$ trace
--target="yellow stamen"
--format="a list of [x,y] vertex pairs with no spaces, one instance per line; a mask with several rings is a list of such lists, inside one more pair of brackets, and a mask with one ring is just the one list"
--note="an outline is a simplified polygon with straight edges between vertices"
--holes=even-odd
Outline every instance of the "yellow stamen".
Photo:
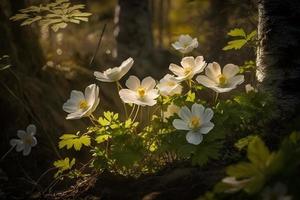
[[79,108],[82,109],[86,109],[88,106],[88,104],[86,100],[81,100],[79,103]]
[[144,97],[146,92],[144,88],[139,88],[137,91],[139,97],[142,98]]
[[23,141],[25,143],[31,145],[33,142],[33,138],[30,136],[26,136]]
[[177,84],[174,82],[168,82],[167,85],[171,87],[175,86]]
[[191,116],[190,123],[190,127],[193,129],[198,129],[201,125],[201,119],[199,117],[195,116],[193,116],[192,118]]
[[227,84],[227,79],[224,75],[220,75],[219,78],[219,83],[222,87],[223,86]]
[[191,67],[188,67],[184,68],[184,74],[185,76],[189,75],[192,71],[192,68]]

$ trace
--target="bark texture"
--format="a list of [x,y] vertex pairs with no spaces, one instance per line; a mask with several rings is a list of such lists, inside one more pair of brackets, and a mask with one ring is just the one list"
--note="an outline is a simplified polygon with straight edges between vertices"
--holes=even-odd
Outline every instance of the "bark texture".
[[258,67],[257,72],[257,78],[262,89],[265,91],[271,92],[275,98],[280,111],[281,117],[286,118],[292,118],[299,114],[300,80],[300,58],[299,54],[300,50],[300,0],[294,0],[284,1],[280,0],[260,0],[258,5],[259,17],[258,33],[259,43],[257,54],[257,63]]
[[139,75],[143,75],[150,67],[148,67],[146,61],[148,57],[152,54],[153,43],[151,23],[151,18],[149,2],[148,0],[119,0],[118,5],[116,9],[116,14],[115,19],[116,27],[115,32],[117,43],[117,52],[119,60],[123,60],[129,57],[133,57],[139,66],[134,69],[134,72]]

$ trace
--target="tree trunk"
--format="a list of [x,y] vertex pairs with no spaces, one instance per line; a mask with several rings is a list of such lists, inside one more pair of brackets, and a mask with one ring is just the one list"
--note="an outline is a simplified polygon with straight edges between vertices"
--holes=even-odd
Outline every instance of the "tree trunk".
[[149,0],[119,0],[118,5],[116,9],[116,14],[115,18],[116,28],[115,32],[117,43],[117,54],[119,59],[123,60],[129,57],[133,57],[135,59],[135,63],[139,66],[134,68],[134,72],[138,75],[144,75],[150,67],[147,64],[147,59],[152,53],[153,43],[151,23],[151,18],[149,4]]
[[300,66],[299,51],[300,53],[300,25],[299,21],[300,17],[300,0],[294,0],[285,1],[279,0],[260,0],[258,5],[259,17],[258,33],[259,45],[257,52],[257,64],[258,68],[256,73],[260,88],[264,91],[270,92],[275,97],[280,113],[283,118],[293,118],[295,114],[299,116]]

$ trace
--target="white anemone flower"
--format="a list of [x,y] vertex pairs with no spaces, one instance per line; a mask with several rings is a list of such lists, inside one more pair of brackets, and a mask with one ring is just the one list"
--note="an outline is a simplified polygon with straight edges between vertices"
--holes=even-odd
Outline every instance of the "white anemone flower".
[[189,35],[180,35],[180,36],[177,42],[172,43],[173,48],[184,54],[191,52],[194,49],[198,47],[198,42],[197,38],[193,38]]
[[126,60],[122,62],[122,64],[118,67],[110,68],[103,72],[103,73],[96,71],[94,72],[94,76],[95,76],[97,80],[104,82],[116,82],[120,80],[131,68],[133,65],[134,61],[131,57]]
[[167,74],[160,80],[160,81],[157,87],[159,90],[161,95],[166,96],[172,96],[176,94],[181,94],[182,90],[182,86],[175,80],[173,75]]
[[206,65],[206,63],[204,60],[203,56],[199,56],[195,58],[191,56],[187,57],[184,57],[181,62],[181,66],[179,66],[175,64],[170,64],[169,69],[169,70],[173,72],[177,77],[174,77],[175,80],[179,81],[190,80],[197,74],[201,73],[204,69]]
[[70,97],[70,98],[67,102],[63,104],[63,110],[69,113],[66,118],[67,119],[79,119],[83,117],[87,117],[91,115],[94,112],[100,101],[99,94],[99,88],[96,84],[92,84],[85,88],[85,94],[84,94],[80,91],[72,90]]
[[185,106],[181,108],[178,114],[181,119],[176,119],[173,121],[173,125],[176,129],[181,130],[187,130],[188,132],[186,136],[186,140],[190,143],[196,145],[200,144],[202,142],[203,138],[203,134],[207,134],[209,132],[213,129],[214,125],[210,120],[212,119],[214,113],[213,113],[212,109],[208,108],[205,109],[202,105],[198,104],[194,103],[196,104],[193,104],[191,110],[189,110],[189,108]]
[[18,135],[19,139],[11,139],[10,141],[10,145],[14,147],[16,147],[16,151],[19,152],[23,151],[23,155],[26,156],[30,154],[31,150],[31,148],[37,145],[37,140],[35,136],[34,136],[36,133],[36,126],[32,124],[31,124],[26,128],[26,132],[25,130],[18,130],[17,133],[17,137]]
[[221,68],[219,64],[215,62],[212,63],[208,64],[208,65],[205,70],[205,75],[207,76],[201,75],[199,75],[196,79],[199,83],[213,90],[218,93],[221,93],[228,92],[234,89],[240,84],[244,82],[244,75],[237,75],[239,72],[239,67],[235,65],[231,64],[229,64],[225,65],[221,73]]
[[142,82],[135,76],[130,76],[128,80],[126,81],[126,85],[129,89],[121,89],[119,92],[120,97],[124,103],[131,103],[142,106],[152,106],[156,104],[157,103],[156,99],[159,95],[157,89],[154,89],[156,83],[154,79],[150,77],[147,77],[142,80]]

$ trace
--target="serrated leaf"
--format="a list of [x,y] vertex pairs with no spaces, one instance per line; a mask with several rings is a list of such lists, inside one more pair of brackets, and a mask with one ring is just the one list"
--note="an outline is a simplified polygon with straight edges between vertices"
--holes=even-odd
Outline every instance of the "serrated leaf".
[[229,31],[228,34],[229,36],[233,36],[233,37],[237,36],[246,37],[246,33],[245,33],[244,29],[240,28],[236,28],[234,29]]
[[246,40],[250,41],[251,40],[257,35],[257,31],[256,30],[252,31],[248,36],[247,34]]
[[258,137],[256,137],[249,143],[248,147],[247,156],[250,161],[255,165],[260,168],[264,168],[266,165],[267,160],[269,159],[270,153],[269,149],[268,149],[263,141]]
[[195,97],[196,97],[194,92],[190,91],[187,93],[186,101],[189,102],[194,102],[195,101]]
[[227,47],[226,45],[223,49],[224,51],[232,49],[236,49],[235,50],[242,48],[247,42],[247,40],[245,39],[238,39],[240,40],[236,40],[230,41],[228,42]]
[[91,142],[91,140],[89,136],[88,135],[84,135],[80,136],[70,134],[66,134],[60,137],[61,141],[59,143],[59,147],[60,149],[65,147],[65,145],[67,149],[74,147],[75,150],[78,151],[82,148],[82,145],[86,146],[90,146]]
[[110,137],[111,139],[111,135],[101,135],[97,137],[95,138],[97,139],[95,139],[97,143],[101,143],[108,140]]

